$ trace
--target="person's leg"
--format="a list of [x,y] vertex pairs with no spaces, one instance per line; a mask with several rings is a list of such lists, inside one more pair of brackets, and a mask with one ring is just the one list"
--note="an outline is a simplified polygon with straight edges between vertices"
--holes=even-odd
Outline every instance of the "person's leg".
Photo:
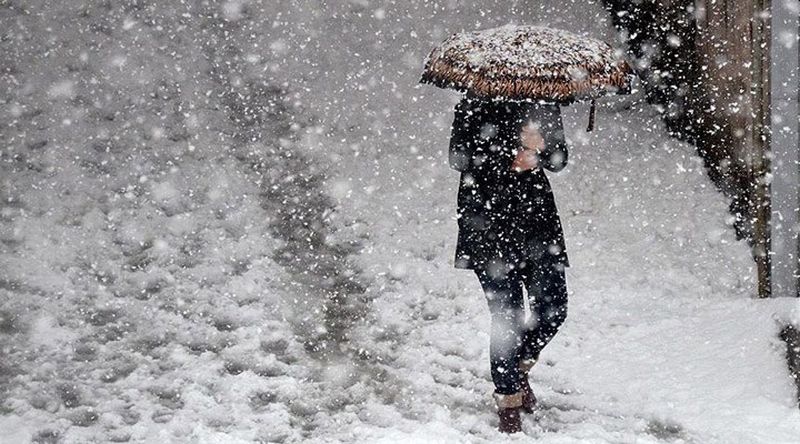
[[491,374],[497,394],[506,395],[516,394],[520,389],[518,363],[525,329],[524,320],[524,307],[521,276],[514,270],[502,276],[497,276],[484,270],[474,270],[485,293],[491,316],[490,355]]
[[553,338],[567,317],[567,291],[564,267],[560,264],[542,264],[530,268],[526,277],[525,282],[530,302],[532,319],[524,335],[520,359],[526,362],[531,362],[538,360],[540,352]]

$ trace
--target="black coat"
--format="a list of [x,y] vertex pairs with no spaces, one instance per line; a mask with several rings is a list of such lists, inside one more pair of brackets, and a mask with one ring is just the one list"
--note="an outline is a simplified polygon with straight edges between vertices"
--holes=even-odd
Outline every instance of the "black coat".
[[[456,106],[449,151],[449,166],[461,173],[458,195],[458,236],[454,267],[470,269],[480,268],[540,266],[557,263],[569,266],[561,223],[549,181],[541,167],[556,172],[565,167],[568,155],[559,106],[555,104],[537,104],[525,102],[488,101],[466,96]],[[510,169],[516,152],[521,147],[520,130],[529,120],[538,121],[545,143],[544,149],[539,155],[540,167],[518,173]]]

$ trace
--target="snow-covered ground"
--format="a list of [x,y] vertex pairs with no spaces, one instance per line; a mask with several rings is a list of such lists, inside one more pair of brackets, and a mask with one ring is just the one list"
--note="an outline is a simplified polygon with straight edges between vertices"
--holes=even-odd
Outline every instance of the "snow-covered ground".
[[796,300],[755,300],[754,268],[745,243],[734,240],[724,197],[712,188],[692,147],[667,138],[655,110],[637,96],[609,101],[598,110],[597,130],[585,134],[586,106],[565,108],[565,125],[572,148],[568,169],[551,175],[572,265],[568,272],[569,318],[533,372],[541,411],[524,422],[525,435],[506,437],[496,433],[488,365],[488,312],[475,275],[453,267],[457,173],[447,168],[445,151],[456,93],[415,85],[424,54],[451,31],[510,23],[549,24],[613,40],[600,5],[584,2],[490,2],[236,1],[184,6],[176,2],[87,2],[83,6],[40,0],[0,5],[3,55],[0,186],[0,442],[471,442],[522,441],[533,435],[545,442],[799,442],[800,418],[777,332]]
[[[800,419],[778,336],[781,316],[797,302],[793,300],[754,301],[753,268],[746,248],[726,225],[725,200],[710,186],[691,147],[665,138],[654,110],[639,101],[599,112],[600,129],[589,137],[583,133],[585,113],[569,110],[566,125],[572,129],[573,152],[568,169],[551,177],[565,226],[572,266],[568,271],[570,302],[568,322],[543,355],[544,362],[535,369],[534,379],[543,407],[536,420],[528,420],[525,433],[555,442],[646,442],[663,440],[693,442],[798,442]],[[388,327],[401,343],[385,351],[393,357],[390,372],[397,375],[417,398],[410,409],[435,409],[429,429],[410,423],[405,431],[415,438],[456,436],[460,439],[493,438],[487,354],[488,315],[479,285],[473,274],[451,268],[455,228],[453,205],[457,174],[443,170],[438,154],[419,161],[419,174],[383,188],[395,196],[391,205],[381,204],[386,195],[377,190],[370,196],[354,190],[355,213],[369,222],[358,229],[371,235],[371,248],[363,253],[365,269],[384,280],[388,289],[374,304],[379,321],[372,337]],[[368,168],[359,164],[349,176]]]

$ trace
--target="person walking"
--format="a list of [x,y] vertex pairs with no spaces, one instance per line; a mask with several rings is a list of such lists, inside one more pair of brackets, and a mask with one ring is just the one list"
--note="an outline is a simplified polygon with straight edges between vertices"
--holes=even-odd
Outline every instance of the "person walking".
[[[536,399],[529,383],[529,371],[567,316],[567,294],[565,268],[569,266],[561,223],[550,184],[543,170],[558,172],[567,165],[568,155],[559,105],[554,103],[487,99],[468,93],[456,104],[449,149],[448,165],[461,173],[457,199],[458,233],[454,267],[474,271],[484,291],[491,317],[490,364],[501,433],[521,432],[521,412],[533,412]],[[525,319],[523,288],[527,291],[531,315],[530,319]]]

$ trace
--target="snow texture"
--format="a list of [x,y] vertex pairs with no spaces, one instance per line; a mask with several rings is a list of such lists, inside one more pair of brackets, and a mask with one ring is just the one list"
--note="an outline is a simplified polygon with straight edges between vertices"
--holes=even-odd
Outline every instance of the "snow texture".
[[458,26],[477,28],[521,21],[581,30],[609,39],[605,13],[597,3],[569,2],[550,10],[549,2],[464,4],[424,2],[312,2],[284,0],[192,3],[133,1],[64,2],[32,0],[0,4],[2,78],[0,100],[0,443],[171,442],[514,442],[534,438],[551,443],[688,442],[798,442],[800,419],[777,333],[797,301],[754,299],[754,270],[746,245],[734,239],[723,196],[712,188],[692,147],[668,138],[656,111],[638,95],[599,106],[600,130],[587,136],[580,121],[586,110],[580,105],[565,108],[565,127],[573,148],[568,169],[551,177],[571,254],[569,317],[533,372],[533,384],[542,405],[537,415],[524,419],[525,435],[506,437],[496,433],[488,363],[488,312],[475,275],[453,268],[456,175],[446,167],[446,146],[456,93],[415,86],[425,51]]
[[588,37],[581,37],[567,31],[538,26],[505,25],[500,27],[471,32],[457,33],[446,40],[434,51],[434,56],[449,55],[459,55],[464,57],[459,59],[467,70],[482,70],[489,66],[507,65],[513,70],[529,76],[540,76],[557,75],[563,67],[575,67],[577,75],[579,67],[589,64],[601,65],[609,73],[619,61],[610,46],[602,41]]

